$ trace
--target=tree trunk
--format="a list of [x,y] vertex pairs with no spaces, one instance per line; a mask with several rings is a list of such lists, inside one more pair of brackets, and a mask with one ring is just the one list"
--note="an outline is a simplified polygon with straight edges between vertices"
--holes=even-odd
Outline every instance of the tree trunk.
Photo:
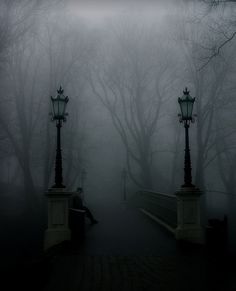
[[29,154],[27,153],[25,153],[25,158],[24,156],[22,171],[23,169],[23,178],[25,195],[26,201],[25,199],[25,204],[26,208],[30,211],[33,211],[37,209],[38,200],[36,195],[36,191],[33,180],[32,173],[30,167],[30,163]]
[[152,189],[153,187],[152,179],[151,166],[149,161],[150,157],[150,154],[146,153],[144,153],[141,158],[141,164],[140,162],[141,172],[141,176],[142,182],[144,186],[144,188],[148,189]]

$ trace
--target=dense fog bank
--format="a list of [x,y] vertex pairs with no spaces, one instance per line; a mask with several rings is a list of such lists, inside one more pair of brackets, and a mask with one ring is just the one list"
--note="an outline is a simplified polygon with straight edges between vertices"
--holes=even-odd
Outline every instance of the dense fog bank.
[[[178,118],[179,109],[177,100],[185,87],[189,88],[191,96],[196,97],[194,108],[196,122],[190,125],[191,156],[194,183],[205,193],[203,199],[210,213],[219,216],[235,212],[236,171],[235,79],[236,75],[235,32],[235,3],[229,3],[213,7],[209,1],[148,1],[109,1],[60,1],[5,1],[0,3],[0,69],[1,109],[0,122],[1,195],[3,211],[7,208],[15,212],[25,207],[34,209],[42,201],[44,191],[54,183],[54,172],[56,132],[55,123],[51,122],[50,96],[54,96],[61,85],[69,98],[67,119],[62,128],[63,180],[70,191],[83,184],[90,201],[114,195],[114,200],[121,200],[125,168],[127,175],[127,191],[130,196],[138,189],[144,188],[173,194],[183,184],[184,138],[184,129]],[[14,193],[14,201],[11,197],[9,193]]]

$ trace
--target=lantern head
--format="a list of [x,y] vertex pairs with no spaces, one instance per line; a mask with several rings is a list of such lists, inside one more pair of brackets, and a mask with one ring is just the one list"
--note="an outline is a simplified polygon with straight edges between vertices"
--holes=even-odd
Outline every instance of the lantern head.
[[189,94],[189,92],[187,88],[185,88],[185,90],[183,92],[184,95],[183,96],[178,98],[178,102],[180,106],[181,112],[180,116],[182,121],[192,121],[192,117],[193,107],[195,100],[195,98],[192,98]]
[[60,85],[59,91],[58,89],[57,91],[57,95],[54,99],[51,95],[52,114],[53,117],[51,118],[54,120],[59,120],[66,121],[66,117],[65,116],[67,115],[66,111],[66,107],[69,100],[68,96],[65,96],[63,95],[64,91]]

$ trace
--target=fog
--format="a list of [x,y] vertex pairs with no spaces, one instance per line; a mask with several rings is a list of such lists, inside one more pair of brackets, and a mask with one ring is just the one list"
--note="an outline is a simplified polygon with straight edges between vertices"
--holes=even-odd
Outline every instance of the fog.
[[7,218],[27,214],[44,213],[46,208],[44,192],[54,184],[54,169],[56,149],[56,127],[50,116],[50,96],[56,96],[59,86],[63,87],[65,95],[69,97],[67,120],[62,126],[63,181],[69,191],[83,185],[86,201],[95,205],[101,201],[109,208],[109,203],[122,201],[124,179],[122,169],[127,170],[127,195],[129,199],[139,188],[173,194],[183,185],[184,149],[184,127],[179,121],[180,108],[177,101],[186,86],[192,96],[197,98],[194,106],[195,122],[190,125],[190,140],[193,183],[203,191],[202,202],[206,210],[206,217],[222,218],[224,214],[230,216],[232,229],[235,221],[236,169],[236,98],[235,5],[230,3],[214,7],[205,1],[52,1],[12,1],[2,0],[0,4],[0,90],[1,94],[0,135],[1,183],[0,208],[3,225]]

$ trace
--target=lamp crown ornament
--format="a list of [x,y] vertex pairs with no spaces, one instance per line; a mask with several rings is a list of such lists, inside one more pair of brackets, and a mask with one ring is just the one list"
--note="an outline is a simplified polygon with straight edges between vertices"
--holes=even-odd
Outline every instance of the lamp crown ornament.
[[183,90],[184,95],[189,95],[190,92],[187,88],[186,86],[184,92]]
[[61,95],[65,92],[64,91],[60,85],[60,87],[58,91],[57,89],[57,93]]

